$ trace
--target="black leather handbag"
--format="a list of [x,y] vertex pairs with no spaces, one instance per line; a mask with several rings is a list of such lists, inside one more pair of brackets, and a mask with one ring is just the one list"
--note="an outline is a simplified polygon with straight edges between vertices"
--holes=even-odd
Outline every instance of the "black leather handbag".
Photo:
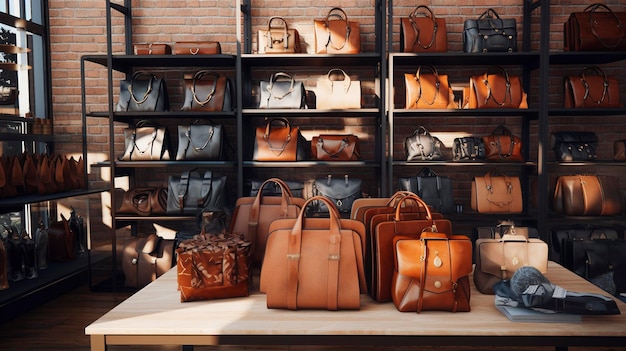
[[[350,213],[353,202],[357,199],[362,197],[362,180],[357,178],[351,178],[347,175],[337,178],[333,178],[330,174],[325,178],[321,178],[315,179],[313,186],[313,196],[324,196],[333,202],[336,206],[340,213]],[[319,213],[327,213],[330,211],[323,201],[315,201],[312,205],[313,211]]]
[[471,160],[478,160],[485,159],[485,151],[484,144],[481,137],[473,137],[461,137],[453,139],[453,147],[452,152],[454,161]]
[[555,154],[556,160],[561,162],[576,161],[592,161],[597,159],[597,155],[596,151],[598,143],[598,136],[593,132],[563,131],[565,132],[555,132],[551,134],[551,146]]
[[153,74],[143,71],[138,71],[133,74],[131,78],[120,81],[120,93],[118,103],[116,107],[116,111],[121,112],[125,111],[156,112],[165,111],[169,110],[169,100],[166,83],[164,79],[158,78]]
[[486,11],[477,19],[469,19],[464,21],[463,38],[463,51],[469,53],[492,52],[513,52],[517,51],[517,40],[516,21],[514,18],[504,19],[500,18],[496,11],[490,8]]
[[176,215],[196,215],[203,211],[208,210],[224,208],[227,204],[227,197],[226,190],[227,176],[215,177],[212,171],[202,171],[196,169],[184,172],[179,176],[169,176],[168,183],[167,208],[167,214]]
[[399,190],[404,191],[410,191],[416,194],[430,206],[440,213],[454,213],[455,207],[452,191],[452,182],[449,177],[437,175],[432,169],[425,167],[416,176],[410,177],[405,177],[399,178]]
[[426,161],[443,160],[444,158],[442,151],[442,142],[436,137],[432,136],[428,130],[421,125],[413,134],[405,139],[405,152],[407,161]]

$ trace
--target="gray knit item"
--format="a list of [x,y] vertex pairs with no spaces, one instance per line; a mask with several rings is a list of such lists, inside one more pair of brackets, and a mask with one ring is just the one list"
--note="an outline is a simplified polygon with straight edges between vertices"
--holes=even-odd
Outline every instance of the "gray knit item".
[[534,285],[538,285],[544,283],[550,283],[548,279],[538,270],[534,267],[530,266],[525,266],[518,269],[513,275],[510,280],[510,285],[511,291],[515,296],[519,298],[522,294],[529,286]]

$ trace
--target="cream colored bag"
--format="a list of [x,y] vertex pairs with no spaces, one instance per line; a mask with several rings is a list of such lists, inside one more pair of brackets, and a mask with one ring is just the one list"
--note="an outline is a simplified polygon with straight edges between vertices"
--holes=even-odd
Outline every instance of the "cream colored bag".
[[[329,71],[327,75],[318,78],[316,90],[316,109],[357,109],[361,108],[361,88],[360,81],[356,80],[352,80],[346,72],[341,69],[334,68]],[[343,76],[343,80],[334,80],[330,78],[335,74],[339,73]]]

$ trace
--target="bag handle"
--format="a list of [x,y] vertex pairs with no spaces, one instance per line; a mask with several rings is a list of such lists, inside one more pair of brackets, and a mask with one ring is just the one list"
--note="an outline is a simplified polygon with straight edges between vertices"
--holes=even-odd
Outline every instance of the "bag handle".
[[422,68],[426,68],[426,69],[431,71],[435,78],[435,93],[433,97],[432,101],[423,100],[429,105],[433,105],[437,99],[441,83],[439,79],[438,71],[434,66],[428,65],[422,65],[418,67],[415,76],[415,80],[417,81],[419,89],[417,97],[415,103],[417,103],[421,99],[422,95],[421,76],[421,72]]
[[337,72],[341,74],[343,77],[344,94],[348,92],[351,85],[351,79],[347,73],[342,69],[338,68],[333,68],[328,71],[326,80],[328,87],[332,94],[333,90],[333,81],[340,81],[338,80],[332,80],[331,78],[333,73]]
[[[581,73],[581,80],[585,89],[585,93],[583,97],[584,101],[590,98],[594,101],[593,102],[599,105],[604,101],[608,94],[609,82],[606,74],[600,67],[594,66],[588,66],[584,67]],[[603,77],[603,90],[601,98],[598,100],[591,97],[591,93],[589,85],[586,80],[585,73],[589,71],[596,73],[596,75]]]
[[[330,46],[336,50],[342,50],[349,41],[351,30],[347,14],[342,8],[338,7],[333,7],[329,12],[325,20],[325,26],[328,36],[328,41],[325,46]],[[329,23],[331,20],[331,18],[337,18],[333,20],[341,20],[345,21],[346,25],[346,35],[345,40],[341,46],[337,47],[332,41],[332,34],[330,30]]]
[[[592,34],[604,47],[612,49],[618,47],[623,39],[625,30],[624,26],[621,22],[619,18],[609,7],[604,4],[600,3],[596,3],[588,6],[583,12],[590,12],[589,19],[589,26],[591,29]],[[613,16],[616,22],[616,26],[619,31],[618,39],[616,43],[612,44],[606,43],[602,37],[597,32],[598,20],[594,19],[594,13],[599,9],[604,9]]]
[[[264,135],[264,139],[268,144],[269,148],[276,156],[280,156],[285,149],[289,142],[291,141],[292,127],[290,123],[285,117],[281,117],[270,118],[266,125],[266,130]],[[279,147],[273,146],[269,138],[271,131],[271,125],[276,121],[282,122],[288,130],[288,133],[286,137],[284,142]]]
[[[418,129],[413,132],[412,136],[417,137],[417,146],[410,145],[415,149],[419,149],[419,153],[424,161],[427,157],[431,157],[435,154],[434,140],[430,133],[424,126],[420,126]],[[424,144],[422,141],[422,136],[426,137],[431,145],[431,151],[428,155],[424,151]]]
[[[269,83],[266,88],[269,93],[268,100],[269,102],[269,98],[272,97],[277,100],[281,100],[290,94],[294,91],[295,81],[294,77],[284,72],[277,72],[271,75]],[[280,96],[274,94],[272,90],[274,85],[280,78],[285,78],[291,81],[290,87],[287,92]]]
[[[503,21],[498,14],[493,8],[489,8],[482,14],[481,15],[478,19],[479,20],[483,19],[488,20],[491,25],[491,28],[500,30],[504,28],[504,23]],[[494,23],[496,20],[500,22],[500,26],[498,27],[495,26]]]
[[[513,153],[514,149],[515,141],[514,137],[508,128],[503,125],[499,125],[492,133],[493,136],[496,136],[495,142],[496,143],[492,142],[492,146],[494,143],[497,149],[500,159],[505,159],[511,157]],[[500,136],[510,136],[509,150],[507,153],[503,153],[502,146]]]
[[426,228],[433,232],[437,232],[437,228],[433,219],[431,211],[429,207],[418,195],[414,194],[409,194],[399,199],[395,207],[395,212],[394,221],[401,221],[401,209],[403,205],[407,200],[411,200],[417,203],[419,206],[424,208],[426,213],[426,219],[432,223],[430,228]]
[[[145,71],[136,71],[132,76],[130,83],[127,88],[133,101],[134,102],[139,105],[145,102],[148,98],[152,90],[153,81],[156,77],[152,74]],[[133,82],[141,76],[149,76],[149,83],[147,86],[146,90],[143,95],[140,99],[136,98],[133,87]]]
[[[283,18],[278,16],[274,16],[269,19],[267,29],[267,44],[269,48],[273,48],[274,43],[279,44],[282,42],[285,49],[289,48],[288,47],[288,24]],[[283,29],[283,35],[282,39],[278,40],[273,40],[271,31],[274,28]],[[272,27],[272,22],[276,20],[282,22],[282,26],[279,27]]]
[[196,120],[193,123],[187,126],[187,131],[185,132],[185,136],[188,142],[187,141],[187,146],[185,149],[185,153],[188,149],[190,145],[196,151],[201,151],[205,149],[208,145],[212,139],[215,133],[215,126],[211,125],[209,125],[210,128],[206,136],[206,140],[202,146],[198,146],[194,145],[191,135],[192,131],[192,125],[194,125],[198,123],[200,121]]
[[[419,5],[413,12],[409,14],[409,20],[415,34],[414,46],[416,42],[422,49],[429,49],[435,42],[436,36],[438,29],[438,25],[435,18],[434,14],[428,6],[424,5]],[[423,16],[431,19],[433,24],[433,34],[430,41],[427,45],[422,45],[420,38],[420,34],[421,32],[415,20],[418,15],[423,15]],[[425,9],[427,12],[419,12],[420,9]]]
[[[205,106],[209,102],[211,101],[215,93],[218,81],[220,77],[218,73],[205,70],[200,70],[193,75],[192,84],[191,88],[193,99],[197,104],[201,106]],[[205,99],[201,101],[198,97],[196,91],[196,81],[201,80],[206,76],[210,76],[214,77],[213,84],[210,91]]]
[[[486,96],[484,103],[487,104],[490,98],[499,106],[505,105],[507,96],[509,97],[509,101],[512,103],[511,83],[508,72],[504,68],[500,66],[490,66],[484,74],[483,82],[486,86],[488,90],[487,98]],[[489,73],[491,70],[495,70],[502,74],[499,74],[504,77],[506,81],[505,84],[505,94],[502,102],[497,101],[497,99],[493,96],[492,92],[492,88],[489,82]]]
[[349,144],[348,140],[345,137],[341,139],[341,143],[339,147],[336,151],[333,152],[328,150],[324,148],[324,140],[322,136],[319,136],[318,139],[317,144],[317,148],[318,152],[322,151],[328,155],[332,158],[334,158],[338,157]]

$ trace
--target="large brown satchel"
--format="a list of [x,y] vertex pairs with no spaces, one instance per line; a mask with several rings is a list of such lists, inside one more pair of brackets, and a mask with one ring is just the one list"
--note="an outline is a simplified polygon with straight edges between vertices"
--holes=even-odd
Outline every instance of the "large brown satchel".
[[514,162],[523,162],[524,160],[522,149],[522,140],[517,136],[513,135],[509,129],[502,125],[500,125],[493,130],[492,134],[482,137],[485,153],[485,158],[491,161]]
[[[607,75],[601,68],[594,66],[584,67],[579,76],[566,76],[564,86],[564,108],[612,108],[621,106],[619,83],[615,77]],[[593,74],[585,74],[589,72]]]
[[429,7],[424,5],[420,5],[406,17],[401,18],[400,29],[400,51],[405,52],[447,52],[447,31],[445,18],[436,17]]
[[[253,161],[295,161],[306,160],[310,151],[306,141],[300,132],[299,127],[292,126],[286,118],[278,117],[269,119],[265,126],[257,127],[255,131],[255,136],[253,154]],[[274,124],[282,124],[282,126],[277,126]]]
[[321,135],[312,137],[311,144],[311,153],[312,159],[327,161],[351,161],[360,159],[360,149],[358,136],[350,134],[346,135],[334,134],[323,134]]
[[496,175],[488,172],[483,176],[476,176],[472,182],[471,195],[471,208],[480,213],[521,213],[523,209],[523,203],[521,186],[519,177],[502,175]]
[[356,54],[360,53],[361,47],[360,30],[359,23],[354,21],[350,21],[345,11],[338,7],[330,9],[325,19],[314,19],[315,48],[315,53],[320,54]]
[[571,14],[564,26],[564,51],[622,51],[626,50],[626,12],[613,12],[607,5],[600,3],[596,3],[588,6],[583,12],[575,12]]
[[[484,73],[480,75],[470,77],[469,95],[467,108],[473,109],[478,108],[528,108],[526,94],[523,89],[520,76],[509,75],[505,69],[499,66],[492,66]],[[489,73],[496,70],[497,74]]]
[[204,111],[208,112],[215,111],[231,111],[233,107],[233,101],[231,84],[228,78],[217,73],[206,70],[201,70],[191,75],[185,75],[184,80],[184,85],[185,93],[184,102],[181,110],[186,111]]
[[[437,109],[456,108],[453,92],[449,84],[447,75],[440,75],[434,66],[426,65],[418,66],[416,73],[405,73],[405,87],[406,91],[405,104],[405,109]],[[422,71],[429,71],[427,74]]]
[[616,215],[622,213],[622,199],[619,184],[619,179],[610,176],[584,175],[567,175],[558,177],[555,188],[553,203],[553,209],[558,213],[574,216],[585,216]]

